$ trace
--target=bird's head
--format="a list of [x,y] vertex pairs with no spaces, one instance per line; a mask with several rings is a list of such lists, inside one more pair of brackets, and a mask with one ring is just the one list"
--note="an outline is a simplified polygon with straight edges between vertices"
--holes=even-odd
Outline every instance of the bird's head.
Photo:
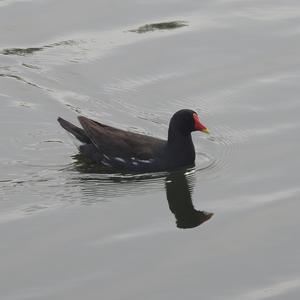
[[182,133],[189,133],[193,131],[200,131],[208,134],[209,132],[207,128],[201,123],[198,115],[195,111],[187,109],[183,109],[178,111],[171,117],[169,128]]

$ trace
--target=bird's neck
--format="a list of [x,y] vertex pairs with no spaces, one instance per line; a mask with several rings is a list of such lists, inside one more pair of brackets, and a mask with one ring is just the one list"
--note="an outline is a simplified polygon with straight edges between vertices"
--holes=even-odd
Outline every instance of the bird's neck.
[[183,133],[177,130],[175,131],[169,129],[168,139],[167,146],[167,153],[168,159],[172,160],[176,160],[179,164],[183,165],[189,165],[194,163],[195,157],[195,151],[194,146],[192,140],[191,133]]
[[192,143],[191,134],[192,133],[183,133],[177,130],[172,130],[174,129],[169,128],[168,135],[168,145],[175,145],[179,144],[179,145],[183,143],[183,142]]

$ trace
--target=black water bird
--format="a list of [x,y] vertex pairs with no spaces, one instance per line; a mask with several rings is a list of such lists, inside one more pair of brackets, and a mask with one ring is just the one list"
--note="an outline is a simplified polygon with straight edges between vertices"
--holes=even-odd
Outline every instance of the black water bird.
[[195,157],[195,151],[190,132],[197,131],[208,133],[208,129],[200,122],[198,114],[194,111],[185,109],[176,112],[172,117],[169,124],[168,135],[168,139],[164,140],[111,127],[79,115],[78,119],[82,127],[82,129],[59,117],[58,121],[63,128],[75,136],[82,144],[78,147],[81,154],[96,163],[109,167],[111,170],[129,172],[152,172],[172,170],[188,166],[194,165]]

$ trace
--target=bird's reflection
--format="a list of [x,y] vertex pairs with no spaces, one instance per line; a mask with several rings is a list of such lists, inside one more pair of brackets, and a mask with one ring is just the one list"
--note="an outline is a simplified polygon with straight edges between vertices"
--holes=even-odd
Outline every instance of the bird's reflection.
[[185,169],[180,171],[169,173],[130,174],[110,174],[104,169],[100,169],[98,165],[91,164],[81,159],[80,161],[77,156],[73,168],[79,171],[80,176],[72,176],[72,181],[69,183],[74,186],[80,186],[84,195],[82,203],[86,205],[116,197],[124,197],[124,195],[136,194],[140,194],[157,190],[161,190],[162,183],[165,185],[166,195],[170,210],[175,215],[176,221],[177,228],[193,228],[198,226],[210,219],[213,215],[213,213],[197,210],[194,208],[192,200],[192,185],[195,174],[192,169]]
[[193,228],[198,226],[202,224],[211,218],[214,214],[208,212],[196,210],[193,205],[192,201],[191,192],[192,188],[190,180],[184,172],[175,172],[169,174],[166,178],[165,184],[166,190],[166,194],[170,210],[175,215],[177,227],[182,229]]

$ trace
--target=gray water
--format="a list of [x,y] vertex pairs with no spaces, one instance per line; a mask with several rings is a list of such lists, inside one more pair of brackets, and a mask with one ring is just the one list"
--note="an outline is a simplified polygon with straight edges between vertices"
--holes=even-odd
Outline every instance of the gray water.
[[[0,300],[39,299],[211,299],[246,300],[269,299],[299,299],[300,285],[299,246],[299,188],[300,42],[300,2],[295,0],[202,0],[101,1],[1,0],[0,6]],[[196,168],[173,174],[148,174],[140,176],[86,172],[79,168],[73,157],[77,152],[72,140],[56,121],[58,115],[76,123],[76,115],[81,114],[119,128],[166,138],[169,117],[180,108],[194,109],[211,132],[210,136],[199,133],[192,134],[197,153]],[[192,215],[197,211],[205,219],[188,229],[182,229],[191,218],[182,212],[181,203]]]

